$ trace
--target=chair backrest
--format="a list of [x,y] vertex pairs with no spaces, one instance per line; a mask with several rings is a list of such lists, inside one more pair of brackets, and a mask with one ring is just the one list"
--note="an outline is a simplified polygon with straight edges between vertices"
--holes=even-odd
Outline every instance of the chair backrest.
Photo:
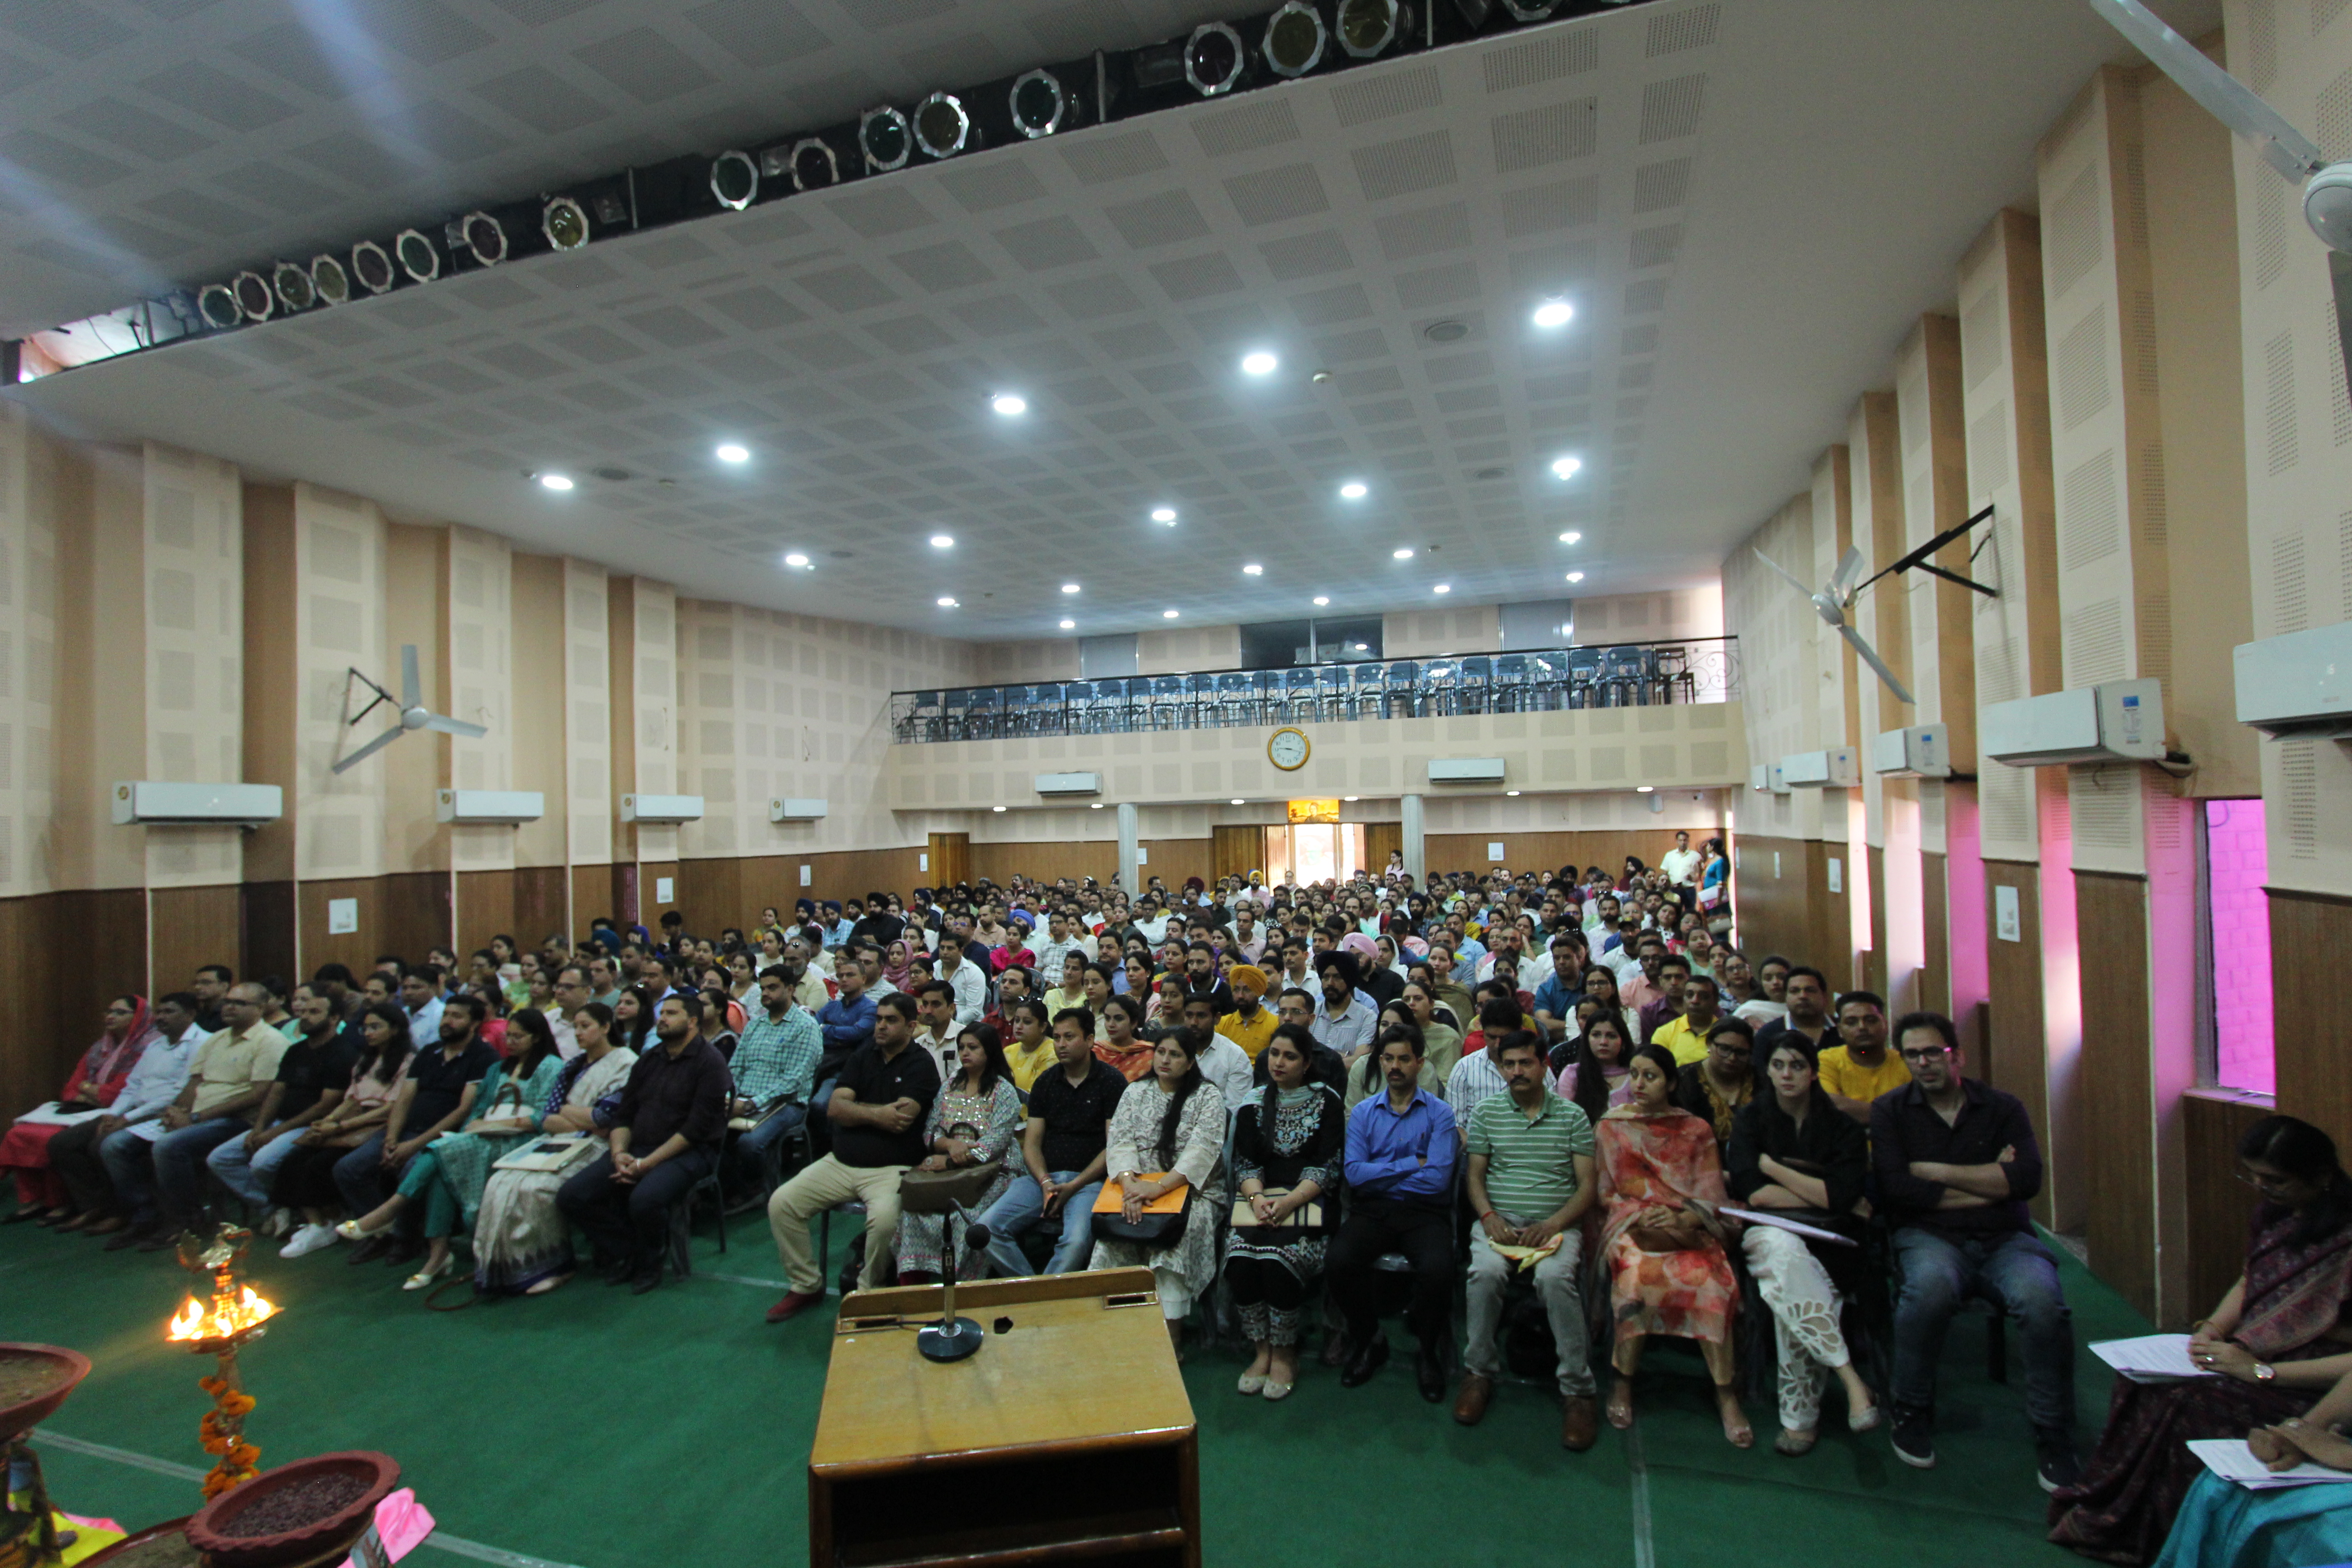
[[1150,678],[1136,677],[1128,679],[1126,685],[1127,700],[1132,703],[1147,702],[1152,695],[1153,684]]
[[1414,661],[1399,661],[1387,667],[1387,683],[1392,689],[1411,688],[1420,678],[1420,666]]
[[1247,695],[1251,689],[1251,676],[1242,671],[1218,674],[1214,679],[1215,690],[1222,696]]
[[1306,668],[1292,668],[1284,672],[1284,689],[1286,693],[1312,693],[1316,677],[1313,669]]
[[1575,674],[1589,677],[1598,674],[1602,666],[1601,650],[1592,647],[1579,647],[1567,650],[1567,660],[1570,670]]
[[1156,698],[1181,696],[1184,689],[1182,678],[1172,676],[1151,677],[1150,692]]
[[1208,695],[1216,689],[1216,678],[1204,674],[1183,677],[1183,689],[1190,695]]
[[1360,689],[1377,689],[1384,684],[1388,677],[1387,667],[1378,663],[1369,663],[1357,667],[1354,678],[1354,685]]
[[1282,690],[1284,672],[1277,669],[1262,669],[1250,673],[1252,689],[1262,695],[1272,696]]
[[935,691],[918,691],[913,694],[913,706],[919,711],[928,710],[936,710],[940,704],[940,692]]
[[1636,647],[1615,647],[1607,650],[1607,668],[1611,677],[1636,677],[1645,673],[1647,667],[1647,649]]
[[1349,682],[1349,675],[1347,668],[1337,665],[1321,667],[1318,671],[1318,684],[1323,688],[1337,690],[1344,690]]
[[971,706],[976,710],[994,710],[1000,707],[1003,695],[1002,689],[995,688],[975,689],[970,695]]
[[948,711],[960,711],[967,709],[971,705],[973,694],[970,688],[947,691],[945,695],[943,705]]
[[1465,681],[1484,681],[1490,678],[1493,661],[1484,655],[1466,658],[1460,661],[1459,679]]
[[1065,700],[1065,687],[1060,683],[1048,683],[1033,687],[1029,690],[1028,700],[1033,706],[1043,707],[1060,707]]
[[1496,659],[1494,664],[1494,676],[1499,681],[1524,682],[1528,675],[1529,660],[1523,655],[1507,655]]

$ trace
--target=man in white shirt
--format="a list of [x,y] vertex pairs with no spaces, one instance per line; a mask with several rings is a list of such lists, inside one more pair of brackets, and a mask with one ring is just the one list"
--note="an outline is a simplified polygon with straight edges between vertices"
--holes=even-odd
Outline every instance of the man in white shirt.
[[74,1216],[58,1227],[63,1231],[85,1230],[93,1235],[110,1235],[126,1228],[130,1221],[118,1204],[103,1156],[105,1144],[120,1138],[127,1143],[122,1158],[129,1158],[134,1144],[140,1155],[152,1161],[152,1142],[166,1131],[160,1118],[181,1094],[197,1049],[210,1037],[196,1024],[197,998],[189,992],[173,992],[156,1001],[152,1020],[159,1037],[145,1047],[107,1114],[58,1131],[49,1143],[50,1165],[66,1186]]
[[1254,1092],[1255,1066],[1247,1053],[1233,1039],[1216,1032],[1217,1016],[1213,1003],[1204,994],[1186,998],[1181,1010],[1181,1029],[1194,1037],[1196,1062],[1205,1079],[1218,1088],[1229,1113]]
[[1675,847],[1661,857],[1660,868],[1666,876],[1670,884],[1677,889],[1696,887],[1696,875],[1701,864],[1701,857],[1689,847],[1689,834],[1687,830],[1677,830],[1675,836]]
[[[936,976],[950,984],[954,994],[953,1028],[958,1030],[969,1024],[980,1022],[986,1013],[987,980],[980,967],[964,956],[964,941],[957,931],[950,931],[940,934]],[[943,1075],[942,1082],[950,1081],[953,1074]]]
[[125,1142],[119,1155],[111,1139],[101,1154],[117,1193],[131,1211],[131,1227],[107,1244],[110,1251],[134,1244],[150,1252],[173,1246],[181,1231],[197,1224],[205,1204],[205,1160],[214,1148],[251,1130],[254,1114],[268,1094],[288,1043],[278,1031],[263,1021],[265,993],[257,983],[234,985],[221,1001],[224,1027],[196,1048],[186,1083],[158,1119],[163,1131],[152,1142]]
[[443,1006],[440,972],[430,963],[413,966],[403,974],[399,988],[399,1002],[408,1016],[413,1049],[420,1051],[439,1049],[441,1042],[440,1023]]
[[1048,940],[1034,950],[1037,973],[1057,985],[1063,973],[1066,956],[1075,950],[1091,962],[1092,955],[1084,941],[1072,935],[1067,911],[1057,906],[1049,912],[1047,922]]
[[1252,900],[1241,899],[1233,905],[1234,921],[1232,947],[1242,962],[1256,964],[1265,951],[1266,940],[1257,928],[1256,920],[1257,906]]
[[935,979],[918,984],[914,988],[918,1026],[912,1037],[912,1047],[928,1054],[940,1069],[942,1084],[952,1082],[960,1069],[957,1038],[963,1026],[956,1019],[956,1002],[953,987],[946,981]]

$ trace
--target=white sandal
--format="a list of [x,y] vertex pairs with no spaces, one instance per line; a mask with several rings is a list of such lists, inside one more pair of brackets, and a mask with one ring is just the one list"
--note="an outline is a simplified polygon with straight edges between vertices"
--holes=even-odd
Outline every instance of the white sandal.
[[404,1283],[402,1289],[407,1292],[427,1289],[451,1271],[451,1263],[446,1260],[439,1267],[422,1269],[411,1275]]

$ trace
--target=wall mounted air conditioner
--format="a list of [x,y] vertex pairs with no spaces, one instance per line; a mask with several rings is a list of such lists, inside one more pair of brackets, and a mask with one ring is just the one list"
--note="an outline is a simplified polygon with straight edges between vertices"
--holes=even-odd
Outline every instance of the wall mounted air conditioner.
[[436,818],[442,823],[517,825],[541,819],[544,815],[544,795],[541,792],[441,789],[436,795]]
[[1816,752],[1789,754],[1780,759],[1782,776],[1789,787],[1851,788],[1860,784],[1860,775],[1853,749],[1843,747]]
[[1929,724],[1881,732],[1874,738],[1872,748],[1872,771],[1883,776],[1944,779],[1951,775],[1948,727],[1941,724]]
[[282,817],[282,789],[277,785],[236,784],[184,784],[135,780],[113,784],[110,816],[116,825],[256,826]]
[[1502,758],[1432,758],[1427,765],[1427,776],[1432,784],[1501,784],[1506,778],[1506,763]]
[[1058,797],[1097,795],[1101,793],[1101,776],[1100,773],[1043,773],[1034,775],[1034,791],[1041,796]]
[[1771,787],[1771,765],[1767,763],[1758,763],[1752,765],[1749,771],[1749,787],[1755,792],[1769,792]]
[[2234,651],[2236,718],[2274,738],[2299,737],[2335,740],[2352,739],[2352,623],[2340,623],[2237,646]]
[[771,798],[769,805],[769,820],[774,823],[819,820],[827,816],[828,800],[822,798]]
[[621,799],[621,816],[623,821],[658,825],[685,823],[701,819],[704,814],[704,798],[698,795],[624,795]]
[[1979,712],[1979,748],[1986,756],[2013,767],[2037,767],[2085,763],[2160,761],[2168,754],[2159,683],[2153,678],[2101,684],[1985,706]]

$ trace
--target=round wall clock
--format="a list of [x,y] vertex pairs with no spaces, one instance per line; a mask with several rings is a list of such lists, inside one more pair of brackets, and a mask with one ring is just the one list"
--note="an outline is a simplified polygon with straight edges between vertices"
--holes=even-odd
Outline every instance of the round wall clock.
[[1267,755],[1274,766],[1284,771],[1296,771],[1304,765],[1308,759],[1311,749],[1307,736],[1300,730],[1291,726],[1274,731],[1267,743]]

